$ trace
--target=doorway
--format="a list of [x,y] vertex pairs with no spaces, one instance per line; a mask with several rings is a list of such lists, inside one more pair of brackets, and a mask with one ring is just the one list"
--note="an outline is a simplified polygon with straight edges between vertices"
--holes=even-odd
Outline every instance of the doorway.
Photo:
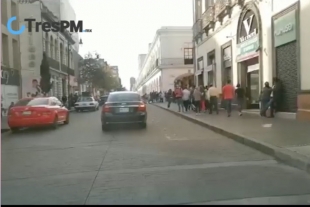
[[259,103],[260,91],[260,66],[258,61],[258,57],[245,61],[241,63],[241,86],[244,87],[246,94],[246,108],[249,109],[259,109],[260,107]]

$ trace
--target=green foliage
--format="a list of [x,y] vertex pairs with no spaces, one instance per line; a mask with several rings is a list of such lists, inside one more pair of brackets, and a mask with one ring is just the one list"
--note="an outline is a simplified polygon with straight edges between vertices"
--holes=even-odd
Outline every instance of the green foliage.
[[81,66],[80,73],[79,82],[83,84],[91,84],[93,87],[106,89],[109,90],[118,87],[118,80],[112,76],[112,74],[108,71],[104,70],[103,66],[100,63],[98,59],[99,56],[97,54],[95,55],[90,54],[92,53],[88,53],[81,62]]
[[40,67],[40,74],[41,78],[40,82],[40,86],[43,94],[47,94],[50,90],[52,87],[51,78],[49,64],[45,53],[43,53],[43,58]]

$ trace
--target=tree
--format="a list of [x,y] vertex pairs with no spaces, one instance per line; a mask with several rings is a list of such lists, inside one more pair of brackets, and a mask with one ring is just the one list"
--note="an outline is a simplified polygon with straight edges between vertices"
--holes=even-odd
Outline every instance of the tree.
[[104,70],[103,66],[100,63],[98,59],[99,55],[97,54],[94,55],[90,53],[88,53],[82,61],[81,59],[81,67],[79,81],[80,83],[89,85],[92,88],[96,87],[97,89],[101,88],[109,90],[118,87],[118,81],[113,77],[111,72],[109,71]]
[[42,92],[45,96],[49,92],[52,87],[50,71],[49,64],[45,53],[43,53],[43,58],[40,67],[40,74],[41,78],[40,83],[40,87],[42,91]]

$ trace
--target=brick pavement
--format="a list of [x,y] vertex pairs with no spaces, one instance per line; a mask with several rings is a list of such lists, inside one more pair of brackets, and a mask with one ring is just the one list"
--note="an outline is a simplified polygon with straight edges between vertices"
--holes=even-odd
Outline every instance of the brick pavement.
[[[224,131],[231,134],[233,136],[246,137],[265,146],[288,150],[300,158],[300,159],[307,160],[306,170],[310,170],[310,126],[309,122],[302,122],[294,120],[280,119],[270,119],[249,114],[245,114],[241,117],[238,116],[237,112],[233,112],[232,117],[227,117],[226,111],[220,111],[219,115],[214,114],[210,115],[207,113],[196,115],[193,111],[185,113],[179,113],[189,118],[191,118],[199,122],[201,122],[210,126],[216,131],[220,133]],[[178,108],[176,104],[172,104],[169,110],[173,112],[177,112]],[[167,103],[156,103],[157,106],[167,109]]]

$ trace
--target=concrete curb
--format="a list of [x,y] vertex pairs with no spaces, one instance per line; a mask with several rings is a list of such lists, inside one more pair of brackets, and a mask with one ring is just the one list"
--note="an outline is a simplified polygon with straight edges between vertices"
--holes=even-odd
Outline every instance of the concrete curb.
[[240,134],[230,132],[223,129],[215,125],[212,125],[208,123],[203,122],[187,115],[168,109],[163,107],[156,104],[151,104],[162,109],[170,112],[176,115],[194,123],[198,124],[211,130],[217,133],[232,139],[240,143],[252,148],[260,151],[275,158],[278,161],[307,172],[310,173],[310,159],[307,157],[294,152],[287,149],[281,148],[249,137],[246,137]]

